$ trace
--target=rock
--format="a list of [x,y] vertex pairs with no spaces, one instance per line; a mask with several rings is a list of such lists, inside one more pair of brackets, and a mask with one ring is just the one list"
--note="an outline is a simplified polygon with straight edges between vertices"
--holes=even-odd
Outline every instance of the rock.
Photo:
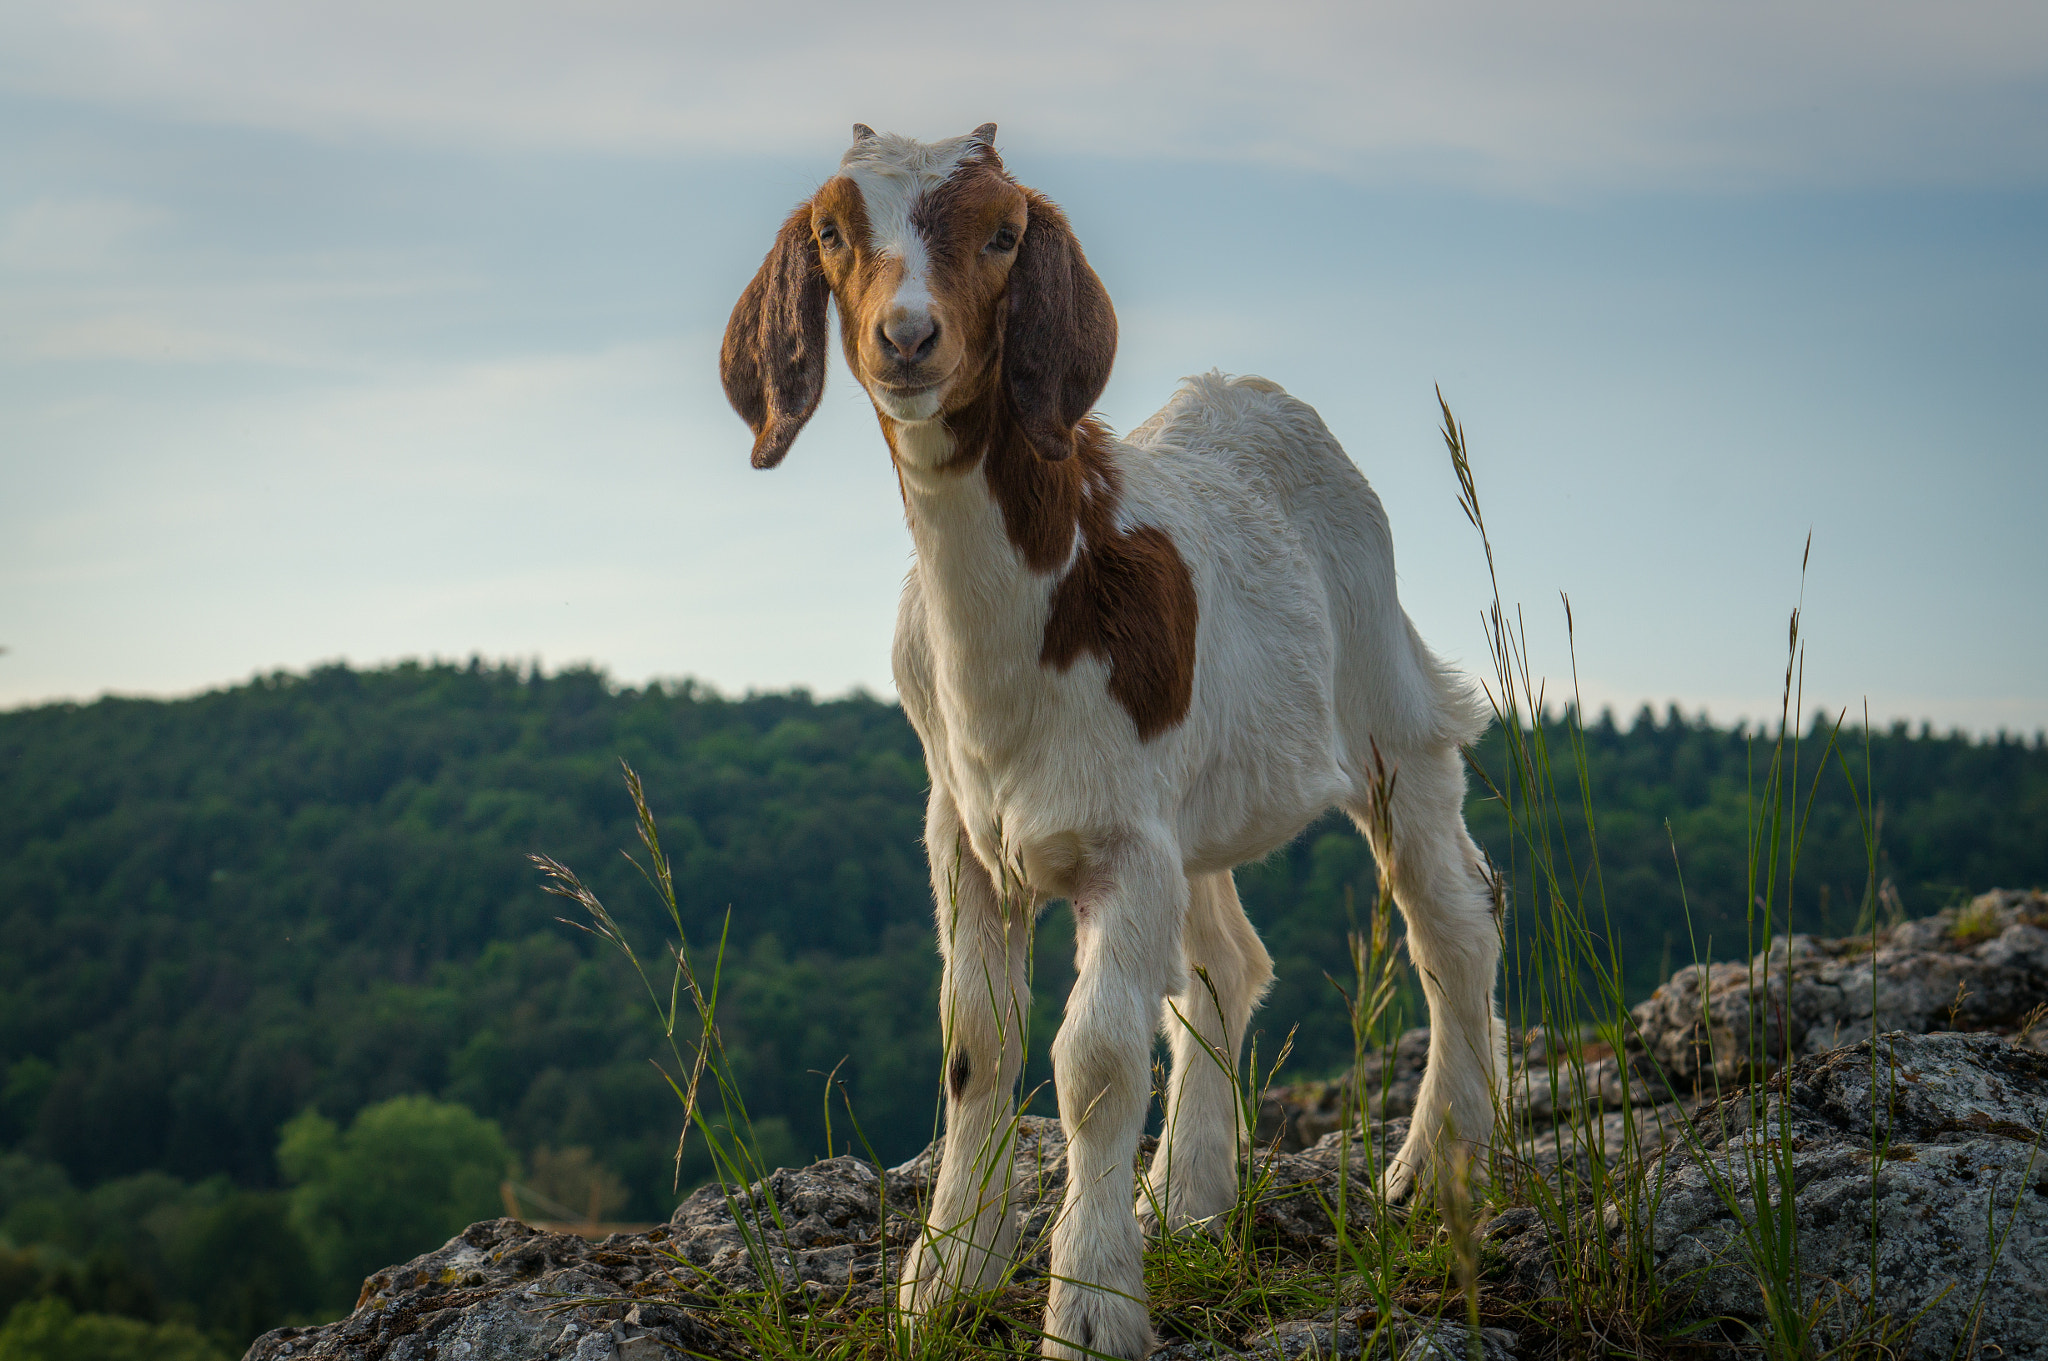
[[[369,1279],[351,1317],[322,1327],[274,1330],[251,1346],[246,1361],[460,1358],[637,1361],[678,1347],[705,1356],[738,1355],[740,1343],[718,1324],[715,1296],[761,1290],[763,1278],[806,1307],[873,1308],[885,1304],[897,1256],[916,1234],[918,1206],[933,1184],[939,1164],[938,1145],[886,1173],[850,1156],[779,1171],[734,1197],[708,1186],[687,1197],[666,1224],[644,1235],[615,1235],[599,1243],[537,1231],[508,1218],[480,1223],[435,1251]],[[1338,1213],[1352,1231],[1367,1227],[1374,1174],[1407,1133],[1405,1119],[1374,1127],[1371,1139],[1330,1135],[1300,1154],[1259,1154],[1252,1172],[1263,1184],[1250,1230],[1259,1243],[1299,1253],[1329,1251],[1339,1244]],[[1046,1269],[1047,1233],[1065,1189],[1065,1136],[1056,1120],[1022,1117],[1013,1149],[1021,1221],[1019,1279],[1028,1280]],[[1278,1356],[1271,1343],[1248,1343],[1257,1355]]]
[[[1744,1226],[1756,1223],[1753,1168],[1769,1168],[1773,1149],[1782,1148],[1795,1196],[1801,1309],[1820,1314],[1824,1341],[1837,1342],[1869,1322],[1912,1336],[1892,1338],[1898,1357],[1934,1359],[1958,1355],[2048,1359],[2048,1300],[2037,1284],[2048,1277],[2048,1150],[2039,1141],[2048,1124],[2048,1057],[1995,1036],[1892,1033],[1877,1039],[1878,1070],[1873,1084],[1870,1041],[1796,1062],[1764,1085],[1706,1105],[1693,1116],[1693,1138],[1641,1166],[1632,1203],[1648,1216],[1647,1245],[1654,1269],[1681,1304],[1673,1325],[1719,1319],[1724,1344],[1752,1342],[1747,1330],[1765,1328],[1764,1296]],[[1619,1256],[1627,1241],[1619,1208],[1613,1201],[1576,1213],[1563,1239],[1532,1207],[1510,1208],[1484,1230],[1497,1280],[1531,1298],[1554,1297],[1569,1254]],[[1767,1206],[1779,1198],[1777,1174],[1759,1172]],[[1878,1226],[1875,1292],[1872,1288],[1872,1209]]]
[[[1354,1074],[1332,1080],[1303,1082],[1273,1089],[1263,1096],[1253,1138],[1257,1145],[1291,1153],[1306,1149],[1337,1128],[1354,1108]],[[1355,1077],[1364,1083],[1367,1116],[1377,1119],[1411,1116],[1426,1061],[1429,1029],[1417,1027],[1398,1037],[1389,1054],[1375,1051],[1366,1054]]]
[[1821,941],[1804,935],[1778,939],[1752,962],[1687,967],[1634,1009],[1635,1043],[1678,1084],[1704,1090],[1743,1082],[1775,1071],[1788,1051],[1794,1056],[1815,1055],[1881,1031],[2014,1031],[2048,1001],[2048,893],[1993,890],[1965,905],[1880,932],[1874,953],[1866,936]]
[[[1595,1152],[1610,1166],[1625,1156],[1641,1157],[1657,1152],[1678,1137],[1684,1113],[1700,1100],[1671,1101],[1672,1090],[1643,1055],[1617,1056],[1603,1043],[1551,1047],[1539,1030],[1517,1049],[1510,1096],[1516,1135],[1508,1166],[1553,1178],[1561,1164],[1570,1162],[1584,1179]],[[1260,1145],[1286,1155],[1326,1146],[1352,1105],[1354,1088],[1348,1078],[1273,1089],[1262,1102]],[[1402,1035],[1388,1063],[1376,1057],[1363,1071],[1368,1112],[1386,1111],[1404,1117],[1412,1111],[1426,1056],[1429,1031],[1417,1028]],[[1375,1128],[1406,1130],[1406,1118],[1375,1121]]]
[[1261,1152],[1255,1156],[1255,1176],[1263,1183],[1253,1210],[1252,1231],[1257,1241],[1302,1252],[1335,1251],[1339,1245],[1339,1216],[1349,1232],[1364,1231],[1372,1222],[1374,1180],[1406,1136],[1409,1121],[1400,1119],[1373,1126],[1369,1138],[1332,1133],[1324,1136],[1311,1148],[1298,1153]]
[[[2048,1026],[2026,1031],[2030,1012],[2048,998],[2048,895],[1997,893],[1866,942],[1779,940],[1759,963],[1684,970],[1635,1011],[1639,1039],[1621,1056],[1601,1044],[1527,1036],[1509,1095],[1517,1132],[1500,1166],[1551,1182],[1563,1202],[1569,1249],[1534,1208],[1511,1207],[1483,1228],[1489,1290],[1538,1299],[1556,1293],[1560,1255],[1569,1250],[1613,1256],[1624,1221],[1604,1182],[1586,1176],[1596,1160],[1649,1205],[1649,1258],[1693,1318],[1761,1329],[1766,1313],[1742,1248],[1755,1212],[1746,1169],[1755,1152],[1785,1133],[1799,1229],[1801,1300],[1840,1333],[1868,1301],[1913,1336],[1894,1340],[1905,1359],[1979,1353],[2048,1361],[2048,1147]],[[251,1345],[247,1361],[646,1361],[683,1352],[711,1358],[747,1354],[720,1312],[721,1296],[758,1291],[828,1319],[883,1305],[938,1168],[937,1146],[886,1172],[849,1156],[777,1172],[733,1197],[714,1187],[692,1193],[663,1227],[593,1243],[499,1219],[475,1225],[436,1251],[371,1277],[350,1317],[321,1327],[276,1329]],[[1257,1246],[1288,1256],[1322,1256],[1373,1227],[1373,1180],[1405,1136],[1427,1050],[1427,1031],[1410,1031],[1360,1073],[1373,1120],[1363,1132],[1341,1130],[1354,1088],[1348,1080],[1286,1088],[1264,1103],[1250,1233]],[[1244,1337],[1168,1344],[1155,1361],[1373,1356],[1395,1361],[1467,1361],[1473,1340],[1461,1323],[1403,1315],[1378,1328],[1370,1311],[1333,1309],[1321,1318],[1272,1320]],[[1023,1117],[1012,1150],[1022,1229],[1018,1282],[1042,1282],[1048,1230],[1065,1189],[1065,1142],[1058,1121]],[[1857,1044],[1829,1046],[1871,1021],[1910,1030],[1955,1022],[2022,1031],[2020,1044],[1990,1035],[1889,1033]],[[1791,1044],[1794,1063],[1750,1062],[1753,1038]],[[1478,1340],[1488,1361],[1509,1361],[1515,1338],[1490,1328]],[[1872,1206],[1879,1231],[1875,1291],[1871,1279]],[[1768,966],[1773,987],[1761,996],[1749,979]],[[1707,1099],[1759,1073],[1764,1085]]]
[[[1781,938],[1752,962],[1687,967],[1634,1009],[1626,1054],[1595,1040],[1555,1044],[1535,1030],[1513,1049],[1509,1108],[1517,1132],[1512,1155],[1529,1170],[1551,1177],[1567,1162],[1584,1177],[1596,1152],[1610,1165],[1669,1147],[1683,1128],[1683,1116],[1711,1096],[1777,1070],[1788,1044],[1794,1056],[1818,1053],[1871,1035],[1873,1013],[1881,1029],[1923,1032],[1934,1029],[2014,1031],[2048,1005],[2048,893],[1993,890],[1962,906],[1881,932],[1874,956],[1869,938]],[[1258,1142],[1290,1154],[1311,1146],[1341,1125],[1358,1089],[1348,1077],[1275,1088],[1261,1101]],[[1372,1054],[1360,1071],[1368,1112],[1411,1115],[1425,1063],[1429,1031],[1417,1028],[1402,1035],[1388,1054]],[[2048,1024],[2030,1028],[2019,1042],[2048,1052]]]
[[[1178,1342],[1154,1350],[1150,1361],[1322,1361],[1332,1358],[1367,1358],[1371,1361],[1474,1361],[1470,1326],[1459,1322],[1399,1315],[1381,1327],[1371,1310],[1350,1310],[1334,1318],[1286,1321],[1252,1330],[1235,1346],[1212,1342]],[[1484,1327],[1479,1330],[1479,1352],[1484,1361],[1514,1361],[1517,1335],[1505,1329]]]
[[1699,1146],[1672,1152],[1649,1170],[1657,1198],[1650,1242],[1658,1274],[1691,1294],[1688,1318],[1730,1317],[1754,1329],[1764,1327],[1763,1300],[1741,1225],[1755,1223],[1758,1183],[1767,1205],[1780,1194],[1775,1172],[1751,1173],[1772,1147],[1782,1147],[1795,1193],[1801,1307],[1820,1308],[1825,1326],[1839,1340],[1869,1303],[1895,1326],[1912,1326],[1905,1358],[2000,1355],[2011,1360],[2048,1357],[2048,1148],[2048,1058],[1991,1035],[1890,1035],[1869,1041],[1797,1061],[1755,1094],[1740,1093],[1707,1106],[1698,1114]]
[[[1871,1041],[1798,1060],[1765,1083],[1704,1105],[1692,1117],[1692,1135],[1641,1165],[1622,1197],[1648,1218],[1647,1243],[1654,1269],[1683,1304],[1673,1324],[1719,1319],[1730,1345],[1765,1326],[1764,1296],[1744,1225],[1755,1225],[1758,1184],[1768,1205],[1782,1200],[1774,1150],[1781,1149],[1794,1194],[1801,1309],[1820,1311],[1830,1340],[1840,1341],[1864,1319],[1866,1301],[1884,1326],[1903,1331],[1919,1316],[1909,1343],[1894,1338],[1902,1359],[2002,1354],[1959,1345],[1996,1343],[2005,1358],[2048,1358],[2048,1300],[2037,1284],[2048,1277],[2048,1126],[2048,1056],[1991,1035],[1889,1033],[1878,1038],[1874,1082]],[[1582,1276],[1592,1263],[1566,1261],[1571,1254],[1618,1256],[1628,1240],[1613,1200],[1575,1213],[1562,1239],[1534,1208],[1502,1212],[1485,1230],[1498,1278],[1531,1299],[1557,1295],[1561,1270]],[[1872,1287],[1872,1211],[1877,1225],[1875,1291]]]
[[1682,1141],[1688,1114],[1699,1102],[1667,1102],[1656,1106],[1590,1111],[1559,1121],[1551,1128],[1535,1134],[1523,1128],[1507,1156],[1529,1172],[1554,1182],[1562,1165],[1570,1164],[1577,1185],[1592,1177],[1591,1166],[1596,1154],[1604,1169],[1612,1170],[1637,1164]]
[[[859,1308],[882,1304],[900,1252],[917,1232],[918,1205],[931,1188],[939,1162],[935,1146],[882,1175],[870,1164],[847,1156],[777,1172],[731,1199],[715,1186],[700,1188],[678,1206],[669,1223],[642,1235],[615,1234],[599,1243],[537,1231],[508,1218],[479,1223],[435,1251],[369,1279],[350,1317],[321,1327],[275,1329],[252,1344],[245,1361],[332,1359],[523,1361],[600,1361],[672,1354],[677,1347],[706,1356],[737,1355],[739,1346],[716,1322],[712,1296],[760,1289],[764,1274],[808,1308],[837,1303]],[[1045,1231],[1065,1189],[1065,1140],[1057,1120],[1022,1116],[1013,1148],[1027,1270],[1043,1254]],[[880,1232],[885,1199],[888,1232]],[[766,1210],[771,1194],[780,1217]]]
[[635,1361],[683,1350],[715,1355],[728,1343],[719,1330],[691,1310],[701,1299],[668,1256],[670,1233],[661,1227],[645,1235],[614,1235],[598,1243],[534,1230],[510,1218],[475,1224],[440,1249],[366,1280],[354,1313],[339,1322],[312,1328],[281,1328],[261,1336],[249,1348],[246,1361],[298,1361],[302,1358],[378,1358],[382,1361],[500,1361],[511,1358]]

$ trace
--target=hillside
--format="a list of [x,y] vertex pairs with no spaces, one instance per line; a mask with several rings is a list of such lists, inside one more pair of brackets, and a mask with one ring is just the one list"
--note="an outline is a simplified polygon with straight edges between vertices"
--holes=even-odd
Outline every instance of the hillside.
[[[668,1213],[676,1110],[649,1062],[660,1040],[644,998],[612,952],[558,921],[525,856],[542,850],[578,868],[650,950],[659,940],[652,898],[618,851],[634,843],[619,759],[640,770],[672,853],[691,946],[708,954],[726,936],[726,1038],[771,1164],[824,1154],[823,1074],[836,1067],[880,1156],[903,1158],[931,1137],[936,1079],[935,974],[919,836],[924,779],[916,740],[897,708],[864,696],[819,702],[802,692],[728,699],[691,685],[618,688],[592,670],[549,675],[472,663],[278,675],[183,701],[110,700],[0,712],[0,1149],[0,1230],[20,1246],[41,1233],[15,1212],[63,1178],[74,1197],[122,1178],[218,1188],[208,1206],[280,1187],[279,1131],[308,1109],[341,1124],[388,1098],[422,1093],[489,1119],[528,1169],[543,1150],[584,1149],[623,1192],[615,1216],[650,1220]],[[1610,921],[1638,997],[1692,952],[1742,956],[1751,735],[1647,711],[1626,728],[1604,718],[1585,730]],[[1868,739],[1869,780],[1882,813],[1880,873],[1914,916],[1991,886],[2048,882],[2048,746],[2004,740],[1982,743],[1896,728]],[[1327,823],[1239,879],[1283,980],[1262,1012],[1266,1053],[1297,1023],[1294,1072],[1337,1066],[1350,1049],[1340,1003],[1324,976],[1346,974],[1347,900],[1371,893],[1370,859],[1356,834]],[[1866,892],[1865,850],[1847,783],[1831,768],[1815,786],[1795,904],[1797,929],[1852,929]],[[1064,914],[1052,912],[1040,932],[1041,1038],[1050,1036],[1066,974]],[[1505,857],[1505,814],[1475,794],[1470,819],[1483,842]],[[75,1230],[69,1251],[82,1263],[106,1246]],[[1691,925],[1681,911],[1672,844],[1683,862]],[[1499,761],[1492,741],[1474,755],[1482,769]],[[191,1293],[159,1276],[162,1299]],[[1865,779],[1860,737],[1849,764]]]

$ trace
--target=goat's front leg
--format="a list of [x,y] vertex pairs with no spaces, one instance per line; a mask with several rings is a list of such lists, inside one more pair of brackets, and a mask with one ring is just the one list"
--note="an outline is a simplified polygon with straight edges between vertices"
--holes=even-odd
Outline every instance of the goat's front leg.
[[1025,1019],[1029,1014],[1028,956],[1033,906],[1020,894],[1003,894],[968,847],[949,796],[935,787],[928,808],[927,843],[937,902],[938,936],[944,960],[941,995],[946,1121],[940,1167],[922,1234],[906,1257],[899,1289],[903,1309],[923,1315],[956,1293],[997,1285],[1014,1254],[1017,1230],[1009,1207],[1015,1150],[1014,1087],[1023,1062]]
[[1145,1358],[1153,1347],[1142,1272],[1143,1239],[1132,1206],[1134,1159],[1150,1096],[1149,1057],[1162,999],[1182,987],[1184,970],[1181,936],[1187,887],[1176,852],[1168,845],[1124,842],[1091,868],[1073,902],[1077,941],[1077,976],[1052,1053],[1061,1118],[1068,1138],[1068,1185],[1052,1239],[1050,1295],[1042,1351],[1053,1357]]
[[1229,872],[1191,878],[1183,941],[1188,973],[1182,992],[1167,999],[1160,1022],[1171,1046],[1173,1063],[1165,1100],[1164,1129],[1137,1206],[1139,1222],[1148,1233],[1206,1222],[1231,1207],[1237,1196],[1239,1164],[1248,1142],[1238,1083],[1239,1056],[1249,1015],[1272,980],[1271,960],[1243,911]]

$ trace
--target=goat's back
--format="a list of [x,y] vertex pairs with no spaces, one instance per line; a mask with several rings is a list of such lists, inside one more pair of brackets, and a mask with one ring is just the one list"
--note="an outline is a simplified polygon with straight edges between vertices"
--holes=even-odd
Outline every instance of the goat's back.
[[1304,584],[1319,596],[1329,622],[1336,716],[1353,775],[1362,775],[1372,742],[1395,747],[1434,741],[1470,742],[1483,730],[1486,715],[1465,681],[1433,655],[1410,624],[1398,601],[1393,543],[1385,511],[1376,493],[1314,409],[1264,378],[1211,373],[1188,378],[1159,412],[1131,432],[1127,442],[1141,450],[1212,463],[1248,498],[1270,506],[1268,521],[1290,540],[1317,580]]

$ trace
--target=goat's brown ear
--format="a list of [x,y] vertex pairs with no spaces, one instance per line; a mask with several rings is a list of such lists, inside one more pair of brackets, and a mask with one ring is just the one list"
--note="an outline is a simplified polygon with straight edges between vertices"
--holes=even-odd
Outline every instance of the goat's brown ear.
[[792,442],[816,410],[822,394],[827,359],[826,306],[828,291],[811,225],[811,208],[806,203],[789,215],[758,272],[742,294],[731,315],[721,349],[721,376],[728,400],[756,435],[751,459],[755,468],[773,468],[784,458]]
[[1075,426],[1093,409],[1109,379],[1117,342],[1116,316],[1106,291],[1087,261],[1061,210],[1040,195],[1028,191],[1028,219],[1007,284],[1009,307],[1003,350],[1004,378],[1014,414],[1036,452],[1049,461],[1072,456]]

